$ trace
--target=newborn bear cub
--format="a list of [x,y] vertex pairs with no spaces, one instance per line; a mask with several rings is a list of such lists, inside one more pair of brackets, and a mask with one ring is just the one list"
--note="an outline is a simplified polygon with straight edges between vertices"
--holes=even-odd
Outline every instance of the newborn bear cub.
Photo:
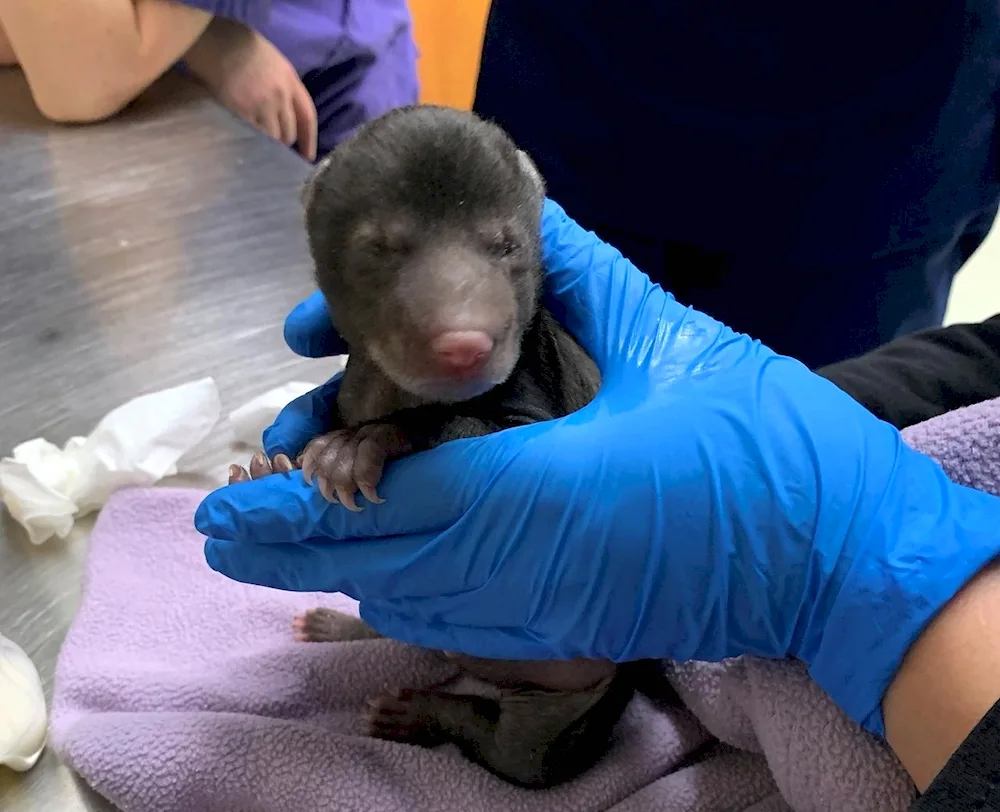
[[[372,503],[381,502],[377,488],[386,461],[452,441],[564,416],[586,406],[598,392],[601,377],[591,358],[540,304],[543,276],[540,227],[545,185],[532,162],[501,129],[467,112],[432,105],[397,108],[363,126],[316,167],[301,196],[317,285],[329,304],[332,320],[351,349],[337,397],[335,430],[314,439],[297,459],[256,457],[247,472],[234,466],[233,481],[299,467],[329,500],[355,511],[358,490]],[[546,787],[569,780],[594,765],[608,749],[614,729],[637,687],[651,695],[662,685],[655,662],[616,665],[607,661],[500,661],[450,654],[462,678],[427,690],[391,691],[371,701],[367,721],[372,736],[426,746],[452,742],[468,757],[508,781],[525,787]],[[317,608],[294,620],[295,635],[304,642],[373,639],[379,634],[355,617]]]

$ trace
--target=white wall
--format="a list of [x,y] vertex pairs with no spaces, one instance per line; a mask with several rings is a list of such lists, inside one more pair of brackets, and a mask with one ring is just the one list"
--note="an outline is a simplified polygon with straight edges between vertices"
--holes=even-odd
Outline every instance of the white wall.
[[955,278],[944,320],[946,324],[981,321],[1000,312],[1000,222],[998,222],[978,250]]

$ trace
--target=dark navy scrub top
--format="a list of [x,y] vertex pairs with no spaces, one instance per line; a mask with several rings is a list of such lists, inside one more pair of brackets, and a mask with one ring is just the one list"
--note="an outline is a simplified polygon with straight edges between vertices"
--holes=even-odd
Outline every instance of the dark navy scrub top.
[[953,275],[991,227],[1000,193],[996,163],[995,122],[1000,57],[999,3],[847,0],[838,4],[687,0],[494,0],[488,22],[475,109],[503,126],[538,163],[553,198],[581,223],[609,241],[679,299],[814,367],[860,354],[900,334],[940,324]]

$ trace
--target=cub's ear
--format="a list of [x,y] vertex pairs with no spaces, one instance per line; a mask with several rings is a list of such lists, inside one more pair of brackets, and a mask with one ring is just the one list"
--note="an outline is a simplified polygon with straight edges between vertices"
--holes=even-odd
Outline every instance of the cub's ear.
[[524,172],[532,179],[538,189],[540,195],[545,196],[545,183],[538,169],[526,152],[518,149],[517,154],[519,163]]
[[300,201],[303,211],[307,211],[311,205],[314,197],[316,184],[329,165],[332,157],[332,152],[326,155],[312,170],[306,180],[300,192]]

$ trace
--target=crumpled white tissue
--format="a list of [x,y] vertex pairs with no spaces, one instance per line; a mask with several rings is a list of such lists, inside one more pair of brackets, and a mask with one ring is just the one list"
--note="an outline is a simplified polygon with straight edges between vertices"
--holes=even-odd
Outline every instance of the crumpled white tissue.
[[12,456],[0,460],[0,493],[9,512],[26,530],[32,544],[42,544],[53,536],[66,538],[75,520],[101,507],[114,491],[127,486],[151,486],[164,477],[175,474],[177,461],[206,438],[220,419],[221,403],[217,386],[211,377],[135,398],[107,414],[88,437],[71,437],[62,449],[42,438],[31,439],[15,447]]
[[[273,423],[279,412],[289,403],[320,385],[321,384],[295,381],[270,390],[255,398],[229,414],[228,418],[232,431],[234,441],[257,448],[261,447],[261,436],[264,430]],[[333,357],[335,364],[333,375],[346,367],[347,355]]]
[[36,668],[25,652],[11,640],[0,634],[0,765],[5,765],[18,772],[25,772],[33,767],[43,752],[47,739],[47,710],[42,685]]
[[266,428],[271,425],[281,409],[293,400],[315,388],[319,384],[294,381],[287,384],[270,390],[258,396],[229,414],[228,419],[231,426],[234,441],[258,448],[261,446],[261,435]]

